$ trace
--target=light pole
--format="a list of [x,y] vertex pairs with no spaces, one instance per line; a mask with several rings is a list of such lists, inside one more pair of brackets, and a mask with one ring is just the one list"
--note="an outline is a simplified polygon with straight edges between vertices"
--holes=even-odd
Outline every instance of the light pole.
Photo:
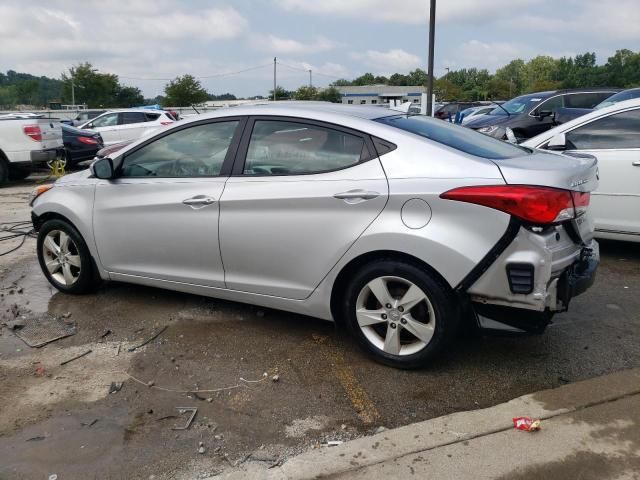
[[277,57],[274,57],[274,61],[273,80],[273,101],[276,102],[276,73]]
[[430,9],[429,32],[429,43],[428,66],[427,93],[427,115],[432,117],[433,103],[433,86],[434,52],[435,28],[436,0],[430,0]]
[[313,70],[309,69],[309,85],[312,89],[313,86],[312,79],[312,71]]

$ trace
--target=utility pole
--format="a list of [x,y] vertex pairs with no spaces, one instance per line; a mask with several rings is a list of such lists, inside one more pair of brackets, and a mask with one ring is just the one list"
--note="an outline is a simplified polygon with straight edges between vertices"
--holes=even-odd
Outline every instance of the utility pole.
[[309,69],[309,85],[312,89],[313,86],[312,79],[312,71],[313,70]]
[[435,29],[436,0],[430,0],[430,9],[429,32],[428,76],[427,85],[427,116],[432,116],[433,106],[433,97],[434,53]]
[[71,77],[72,98],[72,104],[75,109],[75,86],[73,77]]
[[274,72],[273,81],[273,101],[276,102],[276,73],[277,57],[274,57],[274,69],[273,74]]

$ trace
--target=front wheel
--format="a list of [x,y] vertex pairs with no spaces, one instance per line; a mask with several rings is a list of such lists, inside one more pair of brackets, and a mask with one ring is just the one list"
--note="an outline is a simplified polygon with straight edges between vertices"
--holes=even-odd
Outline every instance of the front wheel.
[[37,244],[38,261],[45,276],[52,285],[62,292],[73,294],[79,294],[91,291],[96,285],[93,263],[88,247],[80,234],[71,224],[66,221],[58,219],[53,219],[45,222],[41,227],[38,235]]
[[451,291],[439,278],[417,265],[390,259],[371,263],[358,271],[347,289],[344,315],[349,329],[364,349],[374,356],[376,360],[387,365],[400,368],[416,368],[425,366],[433,358],[453,339],[458,329],[459,317]]

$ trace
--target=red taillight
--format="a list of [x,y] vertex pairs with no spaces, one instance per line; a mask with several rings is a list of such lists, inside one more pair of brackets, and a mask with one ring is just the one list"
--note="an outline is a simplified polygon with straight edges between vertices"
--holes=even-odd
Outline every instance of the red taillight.
[[501,185],[497,186],[477,186],[456,188],[441,194],[440,198],[476,204],[499,210],[534,224],[548,224],[565,221],[574,218],[585,211],[589,203],[589,194],[547,187],[520,185]]
[[96,145],[99,143],[98,142],[95,138],[87,137],[78,137],[78,141],[85,144],[90,145]]
[[42,133],[40,127],[37,125],[26,125],[22,127],[25,134],[35,141],[42,141]]
[[590,192],[579,192],[573,191],[572,194],[575,211],[576,217],[583,215],[587,210],[590,203]]

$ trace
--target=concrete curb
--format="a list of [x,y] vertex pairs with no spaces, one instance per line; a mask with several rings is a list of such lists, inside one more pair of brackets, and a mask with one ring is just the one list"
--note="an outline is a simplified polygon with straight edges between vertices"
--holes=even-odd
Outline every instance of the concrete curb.
[[340,446],[307,452],[289,460],[280,467],[269,470],[251,468],[230,472],[222,477],[228,479],[252,478],[277,479],[312,479],[325,478],[345,473],[405,456],[442,447],[507,430],[513,428],[512,417],[524,415],[542,419],[546,419],[640,393],[640,369],[632,369],[523,396],[493,407],[473,411],[461,412],[390,430],[348,442]]

